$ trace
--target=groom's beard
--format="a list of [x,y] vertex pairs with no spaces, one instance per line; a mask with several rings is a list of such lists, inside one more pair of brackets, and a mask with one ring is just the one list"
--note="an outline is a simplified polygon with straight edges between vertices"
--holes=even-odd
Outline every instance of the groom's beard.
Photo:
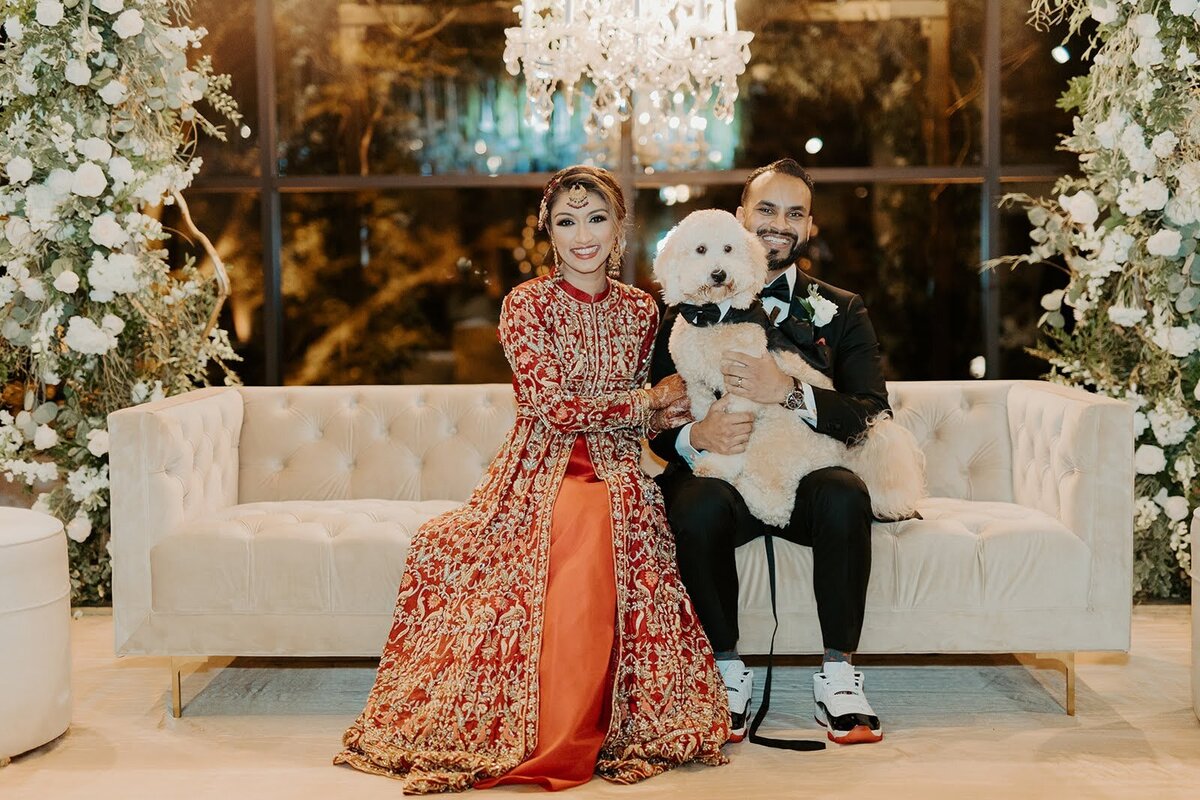
[[783,231],[766,226],[757,229],[756,234],[762,242],[762,237],[769,235],[790,240],[791,244],[785,250],[775,250],[763,240],[762,244],[767,248],[767,259],[768,271],[774,272],[785,268],[796,262],[808,241],[801,241],[796,234],[788,231]]

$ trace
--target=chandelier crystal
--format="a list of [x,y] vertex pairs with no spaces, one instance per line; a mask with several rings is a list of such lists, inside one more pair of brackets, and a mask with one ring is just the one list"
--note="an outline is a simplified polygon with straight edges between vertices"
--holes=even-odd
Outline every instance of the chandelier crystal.
[[647,110],[658,120],[678,115],[681,95],[685,100],[684,123],[689,124],[711,103],[714,117],[730,122],[738,94],[737,77],[743,73],[750,56],[749,43],[754,35],[737,29],[735,0],[525,0],[515,9],[520,17],[521,26],[506,29],[505,66],[514,77],[524,73],[533,124],[547,127],[554,108],[554,93],[560,88],[571,110],[587,81],[593,84],[584,127],[589,134],[604,134],[637,112],[642,117]]

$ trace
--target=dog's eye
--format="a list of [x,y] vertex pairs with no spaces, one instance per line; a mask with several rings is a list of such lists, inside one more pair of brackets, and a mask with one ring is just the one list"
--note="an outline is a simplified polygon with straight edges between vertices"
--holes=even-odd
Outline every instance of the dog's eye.
[[724,252],[728,254],[732,252],[732,245],[728,244],[727,243],[724,247]]
[[706,253],[707,249],[706,245],[701,244],[696,247],[696,252],[702,255]]

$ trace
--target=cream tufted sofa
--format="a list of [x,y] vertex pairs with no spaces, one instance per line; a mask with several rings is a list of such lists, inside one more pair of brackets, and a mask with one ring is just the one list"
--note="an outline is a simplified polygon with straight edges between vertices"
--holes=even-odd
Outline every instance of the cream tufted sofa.
[[[512,393],[508,385],[466,386],[266,387],[211,388],[119,411],[110,416],[114,614],[118,654],[185,655],[377,656],[386,635],[407,547],[419,524],[465,499],[514,420]],[[875,653],[1056,652],[1128,649],[1130,632],[1133,498],[1132,409],[1121,402],[1041,382],[894,382],[888,387],[897,419],[915,433],[926,454],[930,495],[919,520],[875,526],[872,572],[862,650]],[[817,653],[821,645],[811,586],[810,550],[778,541],[781,623],[776,652]],[[763,545],[754,541],[739,550],[743,653],[766,653],[772,625]]]

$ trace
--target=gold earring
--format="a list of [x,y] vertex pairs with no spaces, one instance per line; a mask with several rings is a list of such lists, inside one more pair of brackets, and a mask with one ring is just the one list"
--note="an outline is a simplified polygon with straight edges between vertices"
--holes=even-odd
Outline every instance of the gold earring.
[[621,277],[623,264],[624,248],[622,244],[618,242],[614,246],[609,254],[606,272],[611,278],[618,279]]

